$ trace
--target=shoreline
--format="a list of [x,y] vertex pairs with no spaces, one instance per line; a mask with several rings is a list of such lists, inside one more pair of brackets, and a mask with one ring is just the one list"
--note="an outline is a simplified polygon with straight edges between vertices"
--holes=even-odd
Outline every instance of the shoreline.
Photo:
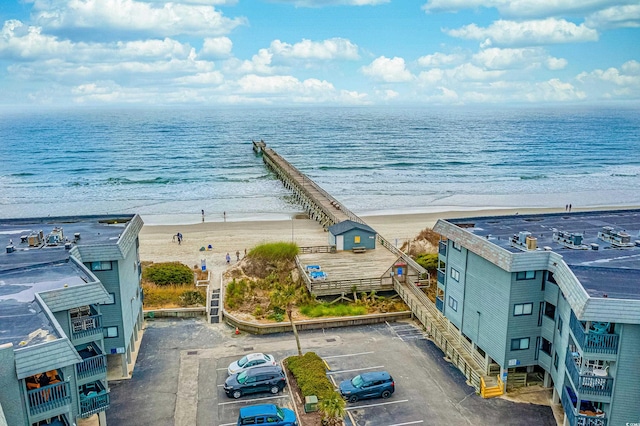
[[[221,277],[225,270],[244,257],[244,253],[259,244],[268,242],[291,241],[301,246],[313,246],[328,245],[328,234],[315,220],[311,220],[301,212],[295,215],[283,215],[285,219],[278,219],[276,215],[266,215],[267,220],[255,220],[266,218],[253,215],[251,220],[232,220],[229,216],[227,221],[205,221],[197,223],[187,224],[144,224],[139,236],[141,261],[166,262],[176,261],[200,268],[201,262],[205,262],[207,269],[212,272],[212,285],[220,286]],[[491,208],[481,209],[463,208],[442,212],[386,214],[362,216],[366,223],[393,244],[399,246],[407,240],[415,238],[424,228],[432,228],[438,219],[527,214],[567,213],[563,207],[525,208]],[[590,211],[638,209],[638,206],[601,206],[573,208],[571,212]],[[172,237],[179,232],[183,234],[183,240],[180,245]],[[228,252],[232,260],[228,265],[225,258]],[[206,249],[209,245],[213,246],[211,250]]]

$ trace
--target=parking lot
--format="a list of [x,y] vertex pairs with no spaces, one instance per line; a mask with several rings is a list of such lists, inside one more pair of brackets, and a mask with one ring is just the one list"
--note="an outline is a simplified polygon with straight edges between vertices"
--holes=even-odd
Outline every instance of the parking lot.
[[[347,404],[347,424],[352,426],[449,425],[555,425],[551,409],[545,406],[515,403],[499,398],[485,400],[476,395],[474,389],[466,384],[462,374],[443,359],[443,353],[425,337],[419,327],[410,321],[369,326],[311,331],[300,333],[303,352],[312,351],[323,357],[330,369],[327,374],[336,384],[366,371],[386,370],[394,377],[396,391],[389,399],[369,399]],[[198,320],[156,320],[148,323],[132,380],[111,382],[111,407],[107,412],[107,423],[119,425],[195,425],[234,426],[241,406],[262,403],[275,403],[281,406],[293,408],[288,386],[278,395],[266,393],[243,396],[237,400],[226,396],[222,386],[227,376],[227,365],[250,352],[272,353],[278,361],[297,352],[292,333],[267,336],[235,335],[231,328],[223,324],[210,325]]]

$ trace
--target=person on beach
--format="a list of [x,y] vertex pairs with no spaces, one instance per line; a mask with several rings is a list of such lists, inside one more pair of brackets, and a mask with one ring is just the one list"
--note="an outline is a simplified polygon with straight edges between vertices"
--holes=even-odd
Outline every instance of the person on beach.
[[223,214],[223,219],[226,223],[226,211],[224,211]]
[[226,255],[226,263],[229,264],[230,264],[230,256],[228,252]]
[[241,252],[237,251],[236,252],[237,261],[241,260],[240,259],[240,253]]
[[181,245],[182,238],[183,238],[181,233],[179,231],[176,235],[177,239],[179,245]]
[[205,218],[205,214],[203,209],[201,211],[202,217],[202,221],[204,224]]

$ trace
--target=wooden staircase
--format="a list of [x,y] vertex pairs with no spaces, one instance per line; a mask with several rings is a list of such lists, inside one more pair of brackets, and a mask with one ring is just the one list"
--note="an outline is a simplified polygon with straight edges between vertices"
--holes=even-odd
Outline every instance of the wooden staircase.
[[481,377],[481,386],[480,393],[483,398],[491,398],[500,396],[504,394],[504,385],[500,377],[496,375],[497,376],[485,376]]

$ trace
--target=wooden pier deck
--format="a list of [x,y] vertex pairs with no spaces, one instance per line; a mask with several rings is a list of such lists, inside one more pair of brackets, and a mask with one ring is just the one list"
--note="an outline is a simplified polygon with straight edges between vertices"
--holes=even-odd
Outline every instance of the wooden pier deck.
[[[376,290],[395,290],[410,308],[416,319],[420,321],[435,343],[478,391],[485,397],[500,395],[503,391],[503,385],[499,377],[495,378],[487,374],[489,369],[487,359],[478,352],[461,333],[435,306],[418,287],[425,275],[430,279],[425,269],[379,234],[375,237],[377,250],[369,250],[365,253],[335,252],[335,247],[310,248],[296,258],[298,269],[312,295],[338,295],[349,293],[355,285],[358,292]],[[325,229],[334,224],[349,220],[364,224],[365,222],[271,149],[262,141],[253,142],[253,148],[256,153],[262,155],[264,161],[278,176],[286,187],[294,193],[311,218],[320,222]],[[324,281],[312,281],[305,271],[305,265],[319,265],[327,273],[328,279]],[[402,282],[388,273],[396,261],[404,261],[407,267]]]

